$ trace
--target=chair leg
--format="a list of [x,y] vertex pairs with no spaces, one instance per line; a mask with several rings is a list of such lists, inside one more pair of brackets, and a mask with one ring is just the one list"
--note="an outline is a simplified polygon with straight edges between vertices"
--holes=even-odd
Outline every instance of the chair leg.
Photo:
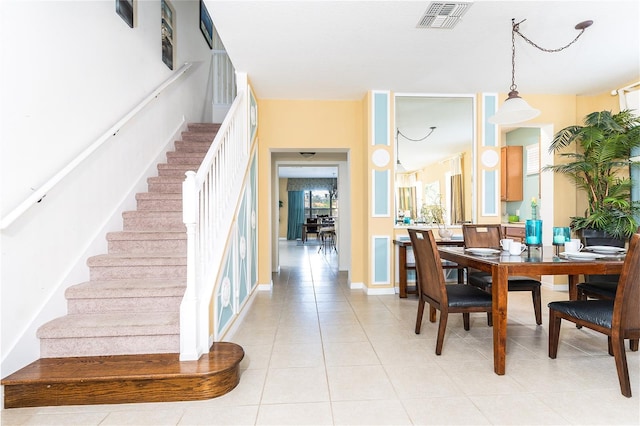
[[466,313],[463,313],[463,321],[464,329],[467,331],[471,330],[470,329],[470,315],[467,311]]
[[542,323],[541,300],[541,292],[540,287],[536,287],[532,292],[532,296],[534,311],[537,325],[541,325]]
[[430,322],[434,323],[436,320],[436,308],[430,305],[429,310],[430,308],[430,314],[429,318]]
[[420,294],[420,298],[418,306],[417,317],[416,321],[415,332],[416,334],[420,334],[421,326],[423,315],[425,305],[425,301]]
[[556,316],[556,312],[550,309],[549,314],[549,336],[548,353],[550,358],[555,359],[557,355],[558,346],[559,342],[559,336],[561,325],[562,318]]
[[494,326],[493,325],[492,317],[492,313],[491,312],[487,312],[487,325],[490,327]]
[[639,339],[631,339],[630,342],[630,350],[636,352],[634,351],[638,351],[639,347]]
[[441,355],[443,344],[446,327],[448,318],[448,312],[442,311],[440,313],[440,318],[436,346],[436,352],[435,350],[436,355]]
[[625,350],[624,339],[618,335],[610,339],[612,340],[612,348],[616,366],[621,392],[625,397],[630,398],[631,396],[631,387]]

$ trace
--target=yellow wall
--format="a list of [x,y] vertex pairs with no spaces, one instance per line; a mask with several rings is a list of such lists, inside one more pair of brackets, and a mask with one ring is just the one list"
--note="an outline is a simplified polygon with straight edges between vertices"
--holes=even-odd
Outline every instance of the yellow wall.
[[[389,220],[382,218],[371,218],[371,155],[374,148],[371,144],[371,93],[361,101],[266,100],[258,100],[259,124],[258,128],[259,148],[259,283],[271,282],[270,246],[272,205],[278,201],[272,199],[271,176],[271,149],[348,150],[349,184],[351,195],[351,212],[348,221],[351,240],[351,270],[350,281],[368,286],[371,281],[370,248],[372,235],[393,235],[393,214]],[[580,123],[587,113],[599,110],[618,111],[618,99],[608,93],[596,96],[582,97],[570,95],[523,95],[530,105],[541,110],[541,116],[525,124],[550,126],[554,133],[567,126]],[[574,185],[563,176],[557,175],[555,179],[554,198],[554,223],[579,214],[581,209]],[[477,102],[477,150],[481,143],[481,125],[480,120],[483,115],[480,93]],[[480,195],[481,183],[476,175],[473,190]],[[479,171],[478,159],[469,158],[465,163],[465,170],[475,160]],[[393,144],[388,147],[390,156],[394,159]],[[394,128],[392,103],[390,129]],[[477,211],[480,212],[480,201],[477,195]],[[501,94],[499,104],[505,99],[507,95]],[[392,190],[390,204],[394,205]],[[395,270],[392,257],[392,272]]]
[[271,283],[271,218],[269,213],[274,202],[271,184],[271,149],[291,149],[296,151],[302,148],[314,151],[348,149],[350,180],[349,184],[352,197],[351,215],[346,222],[350,228],[352,242],[351,281],[362,282],[363,278],[362,240],[364,233],[362,202],[357,201],[366,197],[362,190],[365,184],[362,166],[365,153],[364,149],[363,116],[365,108],[362,101],[316,101],[294,100],[258,100],[259,175],[259,212],[258,216],[259,236],[259,252],[258,279],[260,284]]

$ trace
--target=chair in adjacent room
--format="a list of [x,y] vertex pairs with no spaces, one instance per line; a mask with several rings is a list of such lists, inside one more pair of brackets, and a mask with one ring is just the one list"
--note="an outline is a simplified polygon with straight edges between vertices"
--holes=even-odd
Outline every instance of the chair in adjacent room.
[[549,358],[556,359],[562,319],[604,334],[608,336],[608,353],[614,356],[621,392],[625,397],[631,397],[631,388],[628,368],[624,344],[624,339],[640,340],[640,273],[640,233],[632,236],[616,292],[614,300],[589,300],[559,301],[549,303]]
[[419,296],[419,300],[415,330],[416,335],[420,333],[425,304],[429,304],[429,318],[431,322],[435,322],[436,316],[436,310],[440,310],[440,315],[435,354],[441,354],[448,317],[449,313],[463,313],[464,330],[470,330],[470,312],[485,312],[490,314],[492,310],[492,298],[490,294],[475,287],[462,284],[446,284],[443,270],[441,266],[441,260],[433,234],[431,230],[408,229],[408,232],[411,240],[415,258]]
[[320,227],[319,220],[318,218],[307,218],[306,221],[306,237],[308,240],[309,234],[315,234],[317,240],[318,238],[319,240],[319,231]]
[[[483,225],[473,224],[463,224],[462,230],[465,247],[492,248],[500,249],[501,229],[501,224],[489,224]],[[542,325],[541,290],[541,282],[533,277],[523,276],[508,276],[508,291],[530,291],[532,295],[532,299],[536,323]],[[481,271],[468,271],[467,276],[467,281],[469,285],[478,287],[490,293],[492,284],[492,274]],[[491,319],[489,316],[488,321],[491,326]]]

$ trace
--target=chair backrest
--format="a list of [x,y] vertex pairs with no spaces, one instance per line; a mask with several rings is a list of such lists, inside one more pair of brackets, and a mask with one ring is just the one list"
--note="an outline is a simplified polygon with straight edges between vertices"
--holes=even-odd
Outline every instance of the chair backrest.
[[464,243],[465,247],[473,247],[496,248],[500,248],[501,230],[501,224],[463,224],[462,228]]
[[[307,232],[310,233],[316,233],[318,230],[319,226],[307,226]],[[307,218],[306,221],[307,224],[317,224],[319,223],[319,219],[317,218]]]
[[622,330],[635,330],[636,339],[640,334],[640,233],[635,233],[631,238],[618,284],[614,304],[614,308],[612,322],[612,329],[618,328]]
[[429,298],[443,306],[448,304],[444,275],[441,264],[441,260],[433,234],[431,230],[427,230],[409,229],[408,231],[412,244],[415,260],[417,277],[421,295],[424,294]]

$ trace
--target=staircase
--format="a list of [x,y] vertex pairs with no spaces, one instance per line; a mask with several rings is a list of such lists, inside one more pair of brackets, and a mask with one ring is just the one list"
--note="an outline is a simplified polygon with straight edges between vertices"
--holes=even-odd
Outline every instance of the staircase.
[[[92,366],[90,376],[96,375],[95,369],[106,365],[110,370],[122,360],[114,381],[132,381],[132,391],[128,392],[118,389],[119,399],[102,389],[102,397],[90,398],[87,388],[78,393],[79,378],[86,388],[87,378],[77,377],[78,371],[66,373],[65,381],[75,383],[73,391],[67,394],[57,386],[57,402],[46,400],[43,405],[58,405],[90,403],[114,403],[148,401],[132,395],[151,392],[133,378],[142,370],[131,368],[137,363],[148,366],[154,356],[160,365],[171,365],[171,374],[176,375],[180,345],[180,304],[186,288],[186,230],[182,220],[182,183],[188,170],[197,170],[219,128],[219,124],[190,124],[180,140],[175,142],[175,151],[167,152],[167,162],[158,165],[158,176],[148,178],[148,192],[136,194],[137,210],[123,213],[123,231],[107,234],[108,253],[89,258],[90,281],[67,288],[65,295],[68,305],[68,314],[44,324],[36,331],[41,343],[41,359],[4,379],[6,405],[8,396],[13,406],[33,406],[33,396],[30,405],[23,405],[15,400],[20,394],[37,392],[25,389],[28,372],[75,362]],[[218,343],[212,349],[216,347],[229,356],[229,360],[222,363],[210,361],[216,354],[208,355],[207,365],[216,365],[225,372],[225,393],[237,386],[237,380],[227,376],[237,370],[244,353],[238,345]],[[152,395],[168,394],[168,400],[184,400],[184,390],[169,392],[164,388]],[[198,371],[196,380],[201,380],[203,372],[207,377],[211,372],[194,364],[193,368]],[[105,385],[104,378],[112,373],[104,372],[96,374]],[[199,388],[191,381],[186,387],[193,391]],[[211,394],[201,390],[195,399]],[[148,381],[151,373],[147,369],[144,378]],[[161,368],[152,374],[164,374]],[[157,376],[153,383],[160,383]],[[11,384],[18,387],[11,391]],[[154,354],[151,358],[142,354]]]

